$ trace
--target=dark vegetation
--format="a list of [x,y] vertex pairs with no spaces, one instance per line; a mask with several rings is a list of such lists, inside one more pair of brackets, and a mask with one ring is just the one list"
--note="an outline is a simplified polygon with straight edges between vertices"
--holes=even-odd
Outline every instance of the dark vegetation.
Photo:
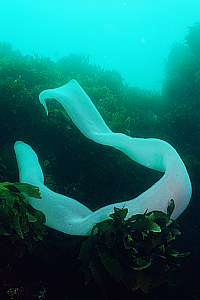
[[[174,282],[152,290],[146,295],[139,291],[133,292],[113,283],[109,297],[113,299],[113,293],[117,292],[118,298],[137,299],[175,299],[175,295],[183,299],[200,300],[199,278],[200,274],[200,245],[199,241],[200,231],[199,211],[200,207],[199,197],[200,193],[199,183],[200,173],[199,139],[200,129],[199,115],[200,99],[200,24],[196,24],[189,29],[184,43],[175,46],[170,53],[166,69],[166,77],[161,95],[126,85],[119,74],[114,71],[107,71],[91,64],[88,58],[75,55],[67,56],[56,62],[37,56],[24,56],[7,44],[0,44],[0,129],[0,181],[18,182],[17,167],[13,147],[15,140],[22,140],[32,146],[38,155],[46,177],[46,183],[56,191],[73,197],[95,209],[108,203],[131,199],[152,185],[162,175],[152,170],[146,169],[132,162],[124,155],[113,149],[96,144],[83,137],[58,104],[53,102],[49,103],[50,112],[48,118],[38,100],[38,95],[42,90],[62,85],[72,78],[77,79],[91,98],[107,123],[114,131],[140,137],[156,137],[168,141],[177,149],[188,169],[193,186],[193,195],[191,203],[179,220],[181,231],[185,234],[177,241],[179,248],[190,250],[192,254],[176,275],[172,275]],[[95,283],[86,288],[80,269],[80,264],[77,259],[82,238],[67,236],[49,229],[42,242],[37,242],[33,251],[26,249],[20,257],[12,253],[20,249],[9,244],[1,243],[0,258],[0,299],[79,299],[79,294],[90,299],[102,299],[103,297]]]
[[149,293],[154,288],[161,285],[166,282],[169,282],[171,274],[178,266],[181,259],[189,255],[189,252],[182,253],[172,248],[173,241],[181,234],[175,224],[170,218],[171,214],[175,207],[174,201],[170,200],[167,213],[159,211],[146,212],[143,214],[136,214],[125,220],[128,212],[127,208],[120,209],[114,207],[114,213],[110,214],[110,218],[95,225],[90,236],[82,243],[79,256],[81,261],[81,267],[84,275],[85,285],[88,285],[91,281],[96,283],[100,288],[106,298],[108,288],[110,284],[110,278],[121,286],[133,291],[141,291],[144,293]]

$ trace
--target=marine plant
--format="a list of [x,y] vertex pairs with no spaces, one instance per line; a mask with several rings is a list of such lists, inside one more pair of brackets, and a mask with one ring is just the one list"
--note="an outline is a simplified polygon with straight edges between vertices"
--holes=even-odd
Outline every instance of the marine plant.
[[176,225],[170,218],[175,206],[174,201],[171,200],[166,213],[159,211],[146,212],[143,214],[136,214],[127,219],[128,208],[124,208],[120,209],[115,206],[114,211],[107,220],[98,223],[94,226],[90,236],[82,243],[79,255],[81,263],[81,268],[84,275],[85,284],[87,285],[94,281],[99,287],[105,291],[106,282],[110,280],[125,286],[129,289],[136,290],[138,289],[144,292],[148,292],[153,288],[162,284],[168,280],[168,276],[178,267],[181,258],[188,256],[190,252],[179,252],[173,248],[173,242],[181,233]]
[[[38,188],[32,185],[24,183],[14,182],[16,183],[6,182],[0,182],[0,232],[1,254],[2,255],[3,250],[9,252],[8,248],[4,249],[4,244],[6,248],[7,247],[12,247],[14,250],[13,256],[22,256],[27,250],[31,250],[37,242],[42,240],[45,236],[46,232],[44,225],[45,221],[45,217],[43,213],[36,210],[26,201],[25,195],[29,195],[29,197],[33,197],[41,201],[41,196]],[[2,262],[0,260],[0,265]]]

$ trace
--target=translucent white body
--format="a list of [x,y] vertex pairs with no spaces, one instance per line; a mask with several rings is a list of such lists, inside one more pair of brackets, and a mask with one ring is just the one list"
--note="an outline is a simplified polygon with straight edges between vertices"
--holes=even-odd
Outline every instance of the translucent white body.
[[107,219],[116,206],[117,208],[127,207],[129,212],[127,217],[139,213],[144,213],[148,208],[148,211],[159,210],[166,212],[169,202],[172,198],[175,202],[175,209],[171,217],[175,219],[184,211],[190,201],[192,189],[190,179],[184,164],[180,157],[174,148],[168,143],[159,139],[149,138],[133,138],[121,133],[113,133],[104,121],[88,96],[75,80],[72,80],[65,85],[58,88],[46,90],[41,93],[39,98],[45,109],[48,115],[48,111],[45,100],[50,99],[55,99],[61,104],[80,131],[87,137],[97,143],[113,147],[123,152],[133,160],[144,166],[163,172],[162,178],[146,191],[134,199],[124,202],[109,204],[93,212],[87,207],[76,200],[54,192],[44,185],[44,177],[36,154],[30,146],[20,141],[15,143],[15,150],[19,171],[20,181],[33,184],[39,187],[42,195],[42,199],[27,198],[33,207],[43,212],[46,217],[46,225],[62,232],[73,235],[89,235],[93,227],[96,223]]

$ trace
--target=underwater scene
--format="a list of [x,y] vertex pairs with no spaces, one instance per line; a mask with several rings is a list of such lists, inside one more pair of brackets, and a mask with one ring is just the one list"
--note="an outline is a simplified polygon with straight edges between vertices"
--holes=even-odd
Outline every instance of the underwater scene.
[[0,13],[0,225],[0,300],[52,300],[101,299],[171,300],[175,299],[200,300],[200,70],[200,2],[196,0],[159,0],[107,0],[42,0],[1,0]]

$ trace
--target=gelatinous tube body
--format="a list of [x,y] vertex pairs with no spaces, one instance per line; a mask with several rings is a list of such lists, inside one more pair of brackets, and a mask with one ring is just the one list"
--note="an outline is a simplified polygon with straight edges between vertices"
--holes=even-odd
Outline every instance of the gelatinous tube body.
[[95,224],[108,218],[115,208],[128,207],[128,214],[127,218],[134,214],[143,213],[148,209],[148,211],[159,210],[166,212],[169,202],[172,198],[175,202],[175,209],[171,217],[175,219],[184,211],[190,201],[192,189],[190,179],[184,164],[180,157],[174,148],[168,143],[159,139],[149,138],[133,138],[121,133],[115,133],[108,127],[88,96],[74,79],[65,85],[58,88],[46,90],[41,93],[39,98],[45,109],[48,115],[48,110],[46,104],[46,99],[55,99],[61,104],[74,123],[85,136],[97,143],[113,147],[123,152],[133,160],[146,167],[160,171],[164,173],[160,180],[143,193],[137,197],[128,201],[110,204],[103,207],[93,212],[87,207],[76,200],[52,191],[45,186],[43,175],[37,156],[31,147],[24,143],[19,141],[15,143],[15,150],[19,171],[20,181],[36,185],[40,188],[42,199],[27,198],[31,205],[35,208],[42,211],[46,217],[46,225],[50,227],[68,234],[77,235],[88,235]]

